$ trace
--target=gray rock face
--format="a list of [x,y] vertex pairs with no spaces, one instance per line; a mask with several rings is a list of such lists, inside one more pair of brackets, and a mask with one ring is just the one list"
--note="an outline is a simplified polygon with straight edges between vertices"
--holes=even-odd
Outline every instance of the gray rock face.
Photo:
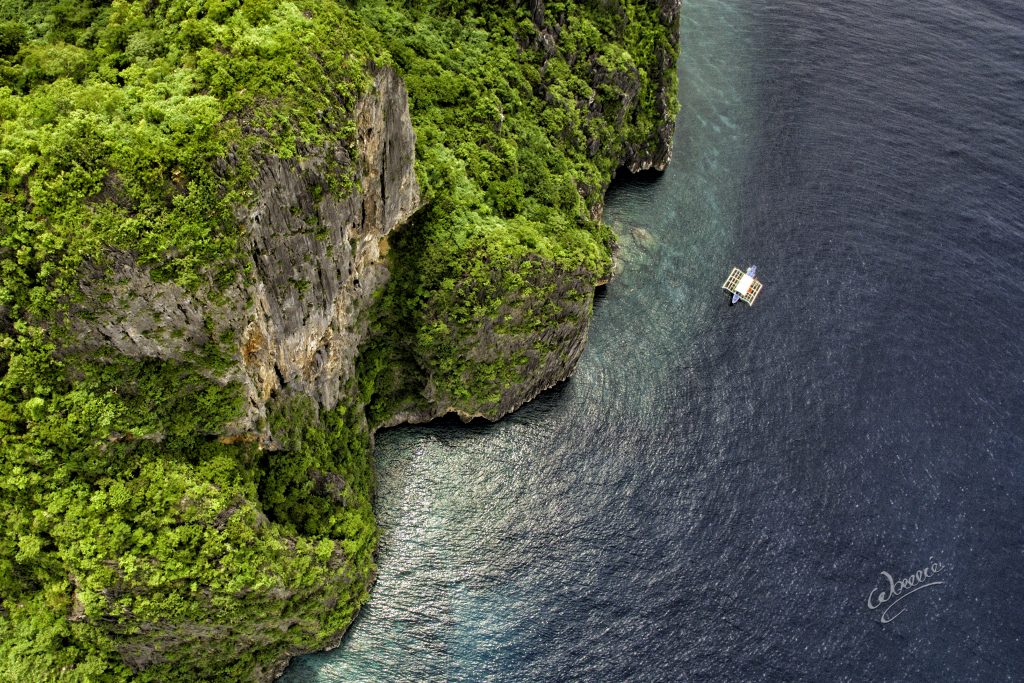
[[[663,23],[668,26],[675,26],[678,22],[681,5],[681,0],[651,0],[651,4],[657,6],[660,12]],[[678,36],[676,35],[673,37],[677,40]]]
[[[262,425],[268,399],[277,392],[300,392],[312,396],[321,408],[331,409],[341,400],[346,382],[353,376],[355,355],[367,329],[360,315],[389,276],[384,260],[388,233],[409,218],[421,203],[414,168],[415,141],[404,83],[390,68],[372,68],[373,88],[356,103],[356,160],[344,145],[302,150],[301,160],[262,158],[253,186],[255,201],[236,212],[244,231],[242,260],[245,272],[219,298],[202,291],[193,296],[172,282],[157,283],[129,252],[109,253],[105,272],[94,265],[86,266],[81,285],[87,306],[71,315],[73,337],[86,349],[110,347],[127,356],[185,361],[213,338],[219,339],[227,333],[239,341],[237,367],[214,380],[242,383],[249,404],[245,416],[229,427],[228,435],[257,431],[265,443],[270,435]],[[343,198],[330,189],[344,181],[331,174],[352,173],[354,164],[355,187]]]
[[141,268],[132,254],[122,251],[108,253],[106,273],[91,262],[84,266],[81,287],[87,308],[75,311],[71,318],[75,338],[88,347],[108,346],[123,354],[133,357],[155,357],[164,359],[183,360],[190,352],[202,347],[210,340],[210,331],[205,327],[205,306],[174,282],[155,282],[147,269]]
[[320,150],[295,164],[271,157],[262,165],[256,187],[257,200],[242,218],[248,233],[248,251],[253,261],[253,283],[247,287],[253,310],[242,335],[240,354],[251,411],[239,429],[246,430],[264,413],[265,402],[277,391],[298,392],[312,396],[322,408],[332,408],[340,401],[345,383],[353,376],[355,355],[366,333],[366,323],[359,318],[375,293],[389,277],[383,257],[387,250],[386,235],[410,217],[419,205],[419,191],[413,167],[415,143],[404,85],[391,69],[379,69],[374,73],[374,91],[356,105],[358,190],[341,201],[327,191],[316,201],[317,188],[325,187],[330,168],[351,166],[344,149]]

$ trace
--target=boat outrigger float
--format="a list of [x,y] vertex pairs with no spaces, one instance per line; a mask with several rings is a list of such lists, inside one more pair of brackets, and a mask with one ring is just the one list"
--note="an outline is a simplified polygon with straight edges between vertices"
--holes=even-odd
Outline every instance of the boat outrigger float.
[[762,288],[762,284],[759,280],[755,279],[756,271],[756,265],[751,265],[744,274],[739,268],[733,268],[727,279],[723,285],[723,289],[733,294],[731,303],[735,304],[739,300],[745,301],[748,305],[752,305]]

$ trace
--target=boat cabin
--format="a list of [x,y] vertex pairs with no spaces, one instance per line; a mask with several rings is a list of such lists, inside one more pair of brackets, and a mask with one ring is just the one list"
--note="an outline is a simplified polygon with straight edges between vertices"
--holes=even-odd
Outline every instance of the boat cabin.
[[733,294],[732,302],[735,303],[740,300],[745,301],[748,305],[752,305],[760,292],[763,286],[761,282],[756,279],[756,266],[751,266],[746,273],[739,269],[734,267],[726,280],[723,284],[723,289]]

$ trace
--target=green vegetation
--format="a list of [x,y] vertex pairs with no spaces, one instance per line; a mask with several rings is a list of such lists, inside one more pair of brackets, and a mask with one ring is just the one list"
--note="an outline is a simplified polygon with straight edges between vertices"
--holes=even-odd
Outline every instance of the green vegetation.
[[[594,284],[609,274],[612,234],[592,217],[613,172],[627,151],[650,149],[668,110],[659,110],[658,95],[675,77],[659,63],[674,51],[654,9],[639,0],[549,2],[543,34],[525,9],[494,2],[419,1],[338,3],[325,0],[114,0],[0,0],[0,514],[0,678],[7,680],[248,680],[265,678],[283,656],[322,647],[350,624],[372,585],[377,533],[372,513],[371,430],[397,413],[430,403],[493,415],[510,386],[535,381],[536,360],[564,352],[542,333],[560,325],[586,324]],[[254,438],[224,436],[246,408],[243,393],[227,372],[237,361],[238,329],[212,336],[206,348],[178,360],[122,357],[113,351],[71,351],[69,315],[86,315],[90,303],[80,285],[86,265],[107,272],[117,254],[128,254],[158,281],[173,281],[215,312],[229,284],[246,278],[236,209],[252,200],[252,179],[266,157],[299,158],[319,145],[343,143],[356,158],[353,106],[368,86],[368,63],[394,66],[409,88],[424,209],[390,239],[392,279],[369,312],[372,328],[345,403],[325,412],[305,396],[275,396],[267,413],[276,448],[262,450]],[[354,167],[338,167],[324,191],[342,198],[354,189]]]
[[[17,680],[35,680],[37,671],[72,671],[67,680],[128,675],[122,660],[152,663],[139,680],[242,678],[257,666],[267,666],[285,649],[321,644],[347,625],[367,596],[376,534],[369,497],[373,478],[367,458],[368,432],[336,411],[319,420],[305,398],[277,405],[271,413],[285,450],[261,453],[253,443],[224,444],[212,437],[240,409],[238,391],[202,380],[189,366],[124,358],[69,367],[47,354],[37,354],[26,334],[18,338],[23,348],[9,348],[11,361],[1,386],[0,437],[4,467],[0,512],[8,523],[0,533],[4,610],[0,631],[5,672]],[[270,623],[281,630],[274,642],[266,643]]]
[[[159,280],[173,280],[201,298],[216,297],[218,285],[238,277],[240,229],[232,208],[249,200],[249,180],[261,156],[295,157],[301,146],[354,138],[350,110],[366,82],[365,53],[351,13],[328,2],[62,2],[0,4],[0,460],[0,513],[8,522],[0,532],[0,670],[5,681],[126,679],[131,667],[144,670],[138,680],[244,679],[291,651],[321,646],[348,624],[369,593],[376,536],[366,425],[336,411],[321,418],[308,408],[281,404],[271,415],[290,415],[281,451],[263,453],[251,442],[221,443],[216,438],[243,407],[239,387],[206,379],[230,338],[181,363],[111,357],[68,358],[59,352],[68,305],[83,302],[78,283],[84,260],[103,265],[114,250],[128,251]],[[343,195],[351,185],[351,169],[341,168],[331,189]]]
[[[398,10],[392,2],[360,2],[360,17],[387,39],[388,56],[408,85],[417,140],[418,170],[426,206],[416,223],[392,238],[392,280],[376,309],[375,332],[365,350],[364,370],[375,391],[371,417],[376,425],[398,410],[418,407],[424,403],[424,377],[432,402],[475,414],[497,416],[505,388],[533,380],[523,350],[538,358],[559,350],[544,347],[537,333],[575,318],[589,319],[593,285],[609,277],[613,235],[591,215],[627,149],[651,150],[666,116],[655,104],[662,89],[674,94],[674,65],[664,74],[658,63],[660,55],[675,55],[668,31],[658,22],[656,11],[641,2],[546,2],[549,30],[558,34],[557,47],[546,55],[527,7],[511,10],[499,2],[458,3],[422,2]],[[667,112],[674,115],[675,99],[669,99]],[[572,284],[555,295],[556,283]]]

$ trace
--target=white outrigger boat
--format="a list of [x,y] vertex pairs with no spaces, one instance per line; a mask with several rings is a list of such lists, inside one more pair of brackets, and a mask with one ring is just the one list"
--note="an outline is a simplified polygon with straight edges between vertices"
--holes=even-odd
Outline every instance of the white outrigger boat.
[[732,305],[741,300],[745,301],[748,305],[752,305],[760,292],[763,286],[761,282],[755,278],[756,274],[756,265],[752,265],[747,269],[746,273],[734,267],[723,285],[724,289],[732,294]]

